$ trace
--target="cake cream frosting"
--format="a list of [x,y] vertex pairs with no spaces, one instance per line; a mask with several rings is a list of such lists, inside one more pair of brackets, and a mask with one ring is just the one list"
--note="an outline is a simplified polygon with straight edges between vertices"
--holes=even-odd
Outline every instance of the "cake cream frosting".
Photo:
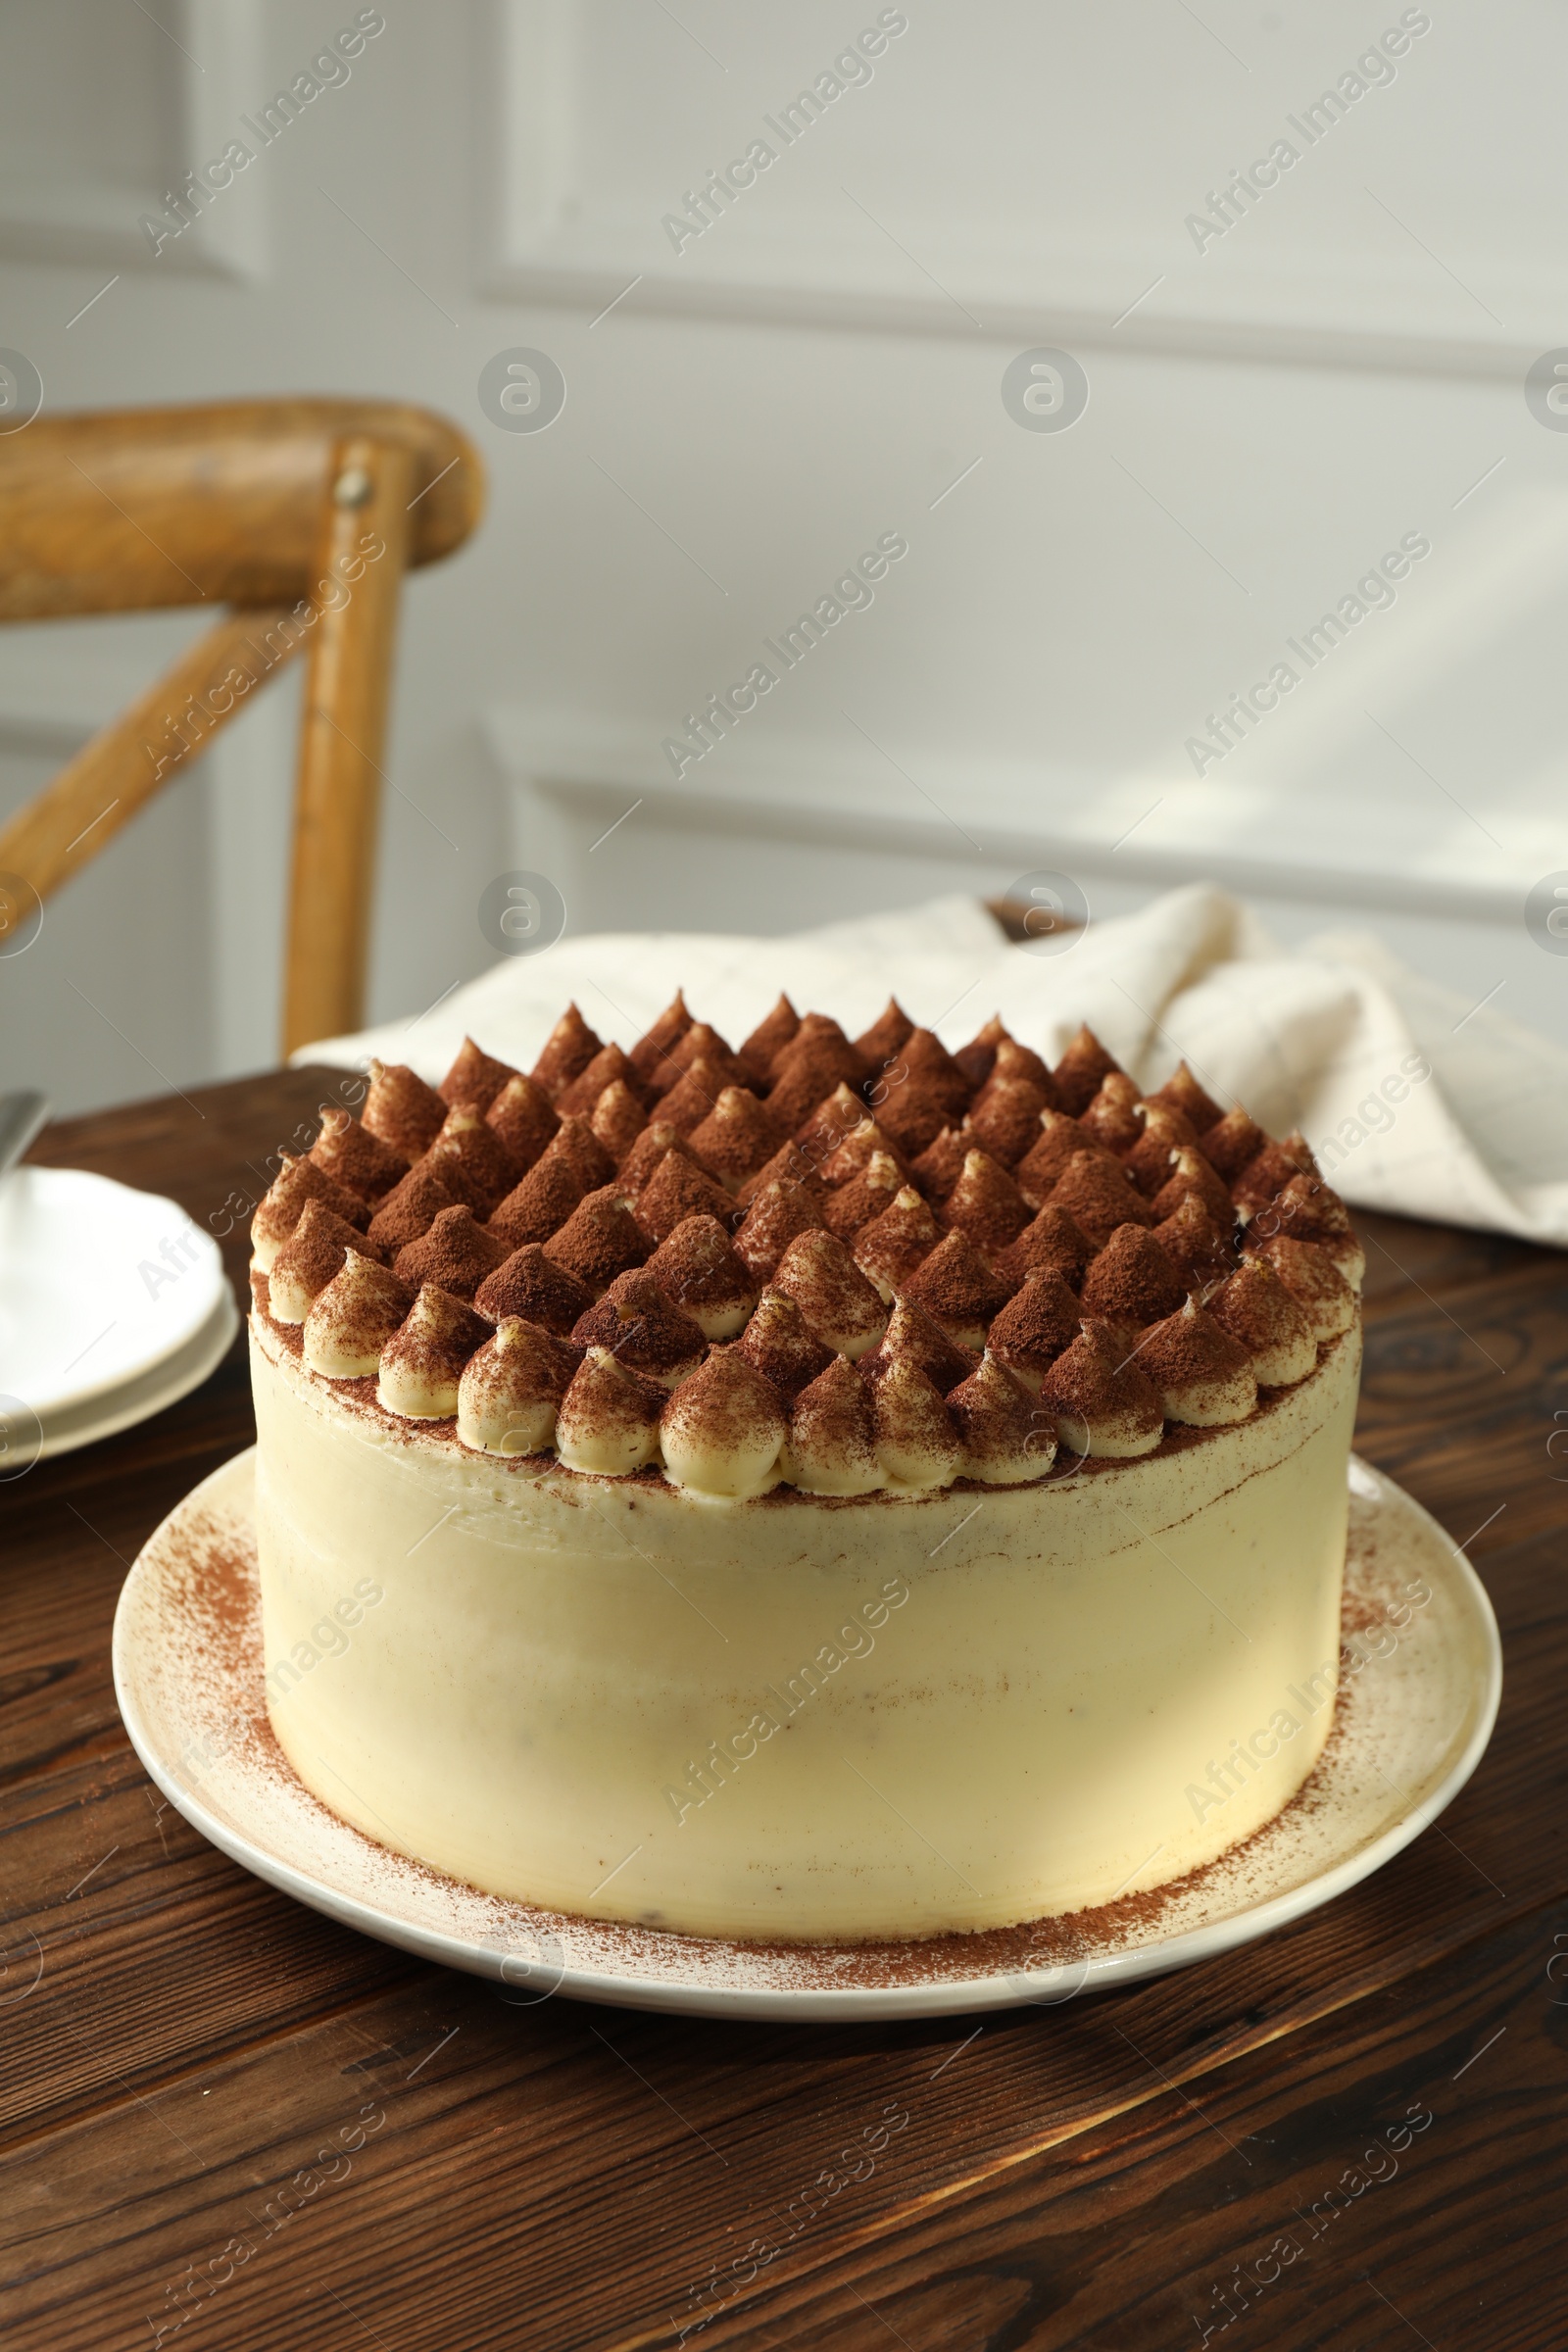
[[[256,1210],[252,1348],[258,1429],[257,1505],[269,1713],[306,1786],[369,1836],[488,1890],[554,1908],[710,1935],[840,1941],[984,1929],[1095,1905],[1200,1868],[1273,1817],[1308,1777],[1329,1730],[1359,1345],[1360,1248],[1299,1136],[1275,1143],[1184,1069],[1147,1099],[1087,1030],[1053,1068],[994,1021],[955,1054],[893,1005],[860,1039],[786,1001],[737,1049],[677,1000],[643,1040],[606,1044],[571,1006],[527,1074],[466,1043],[441,1086],[372,1063],[362,1120],[333,1114]],[[386,1596],[368,1617],[351,1599],[368,1574]]]

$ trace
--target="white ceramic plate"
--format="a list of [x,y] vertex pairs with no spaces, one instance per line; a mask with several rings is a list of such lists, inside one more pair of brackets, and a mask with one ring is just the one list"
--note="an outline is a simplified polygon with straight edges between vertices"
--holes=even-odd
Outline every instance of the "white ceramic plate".
[[23,1165],[0,1177],[0,1386],[45,1423],[141,1379],[189,1346],[206,1330],[228,1288],[218,1247],[175,1202],[88,1172]]
[[0,1419],[19,1458],[44,1459],[98,1442],[154,1416],[198,1387],[221,1361],[239,1328],[239,1314],[226,1282],[206,1321],[185,1345],[139,1377],[58,1412],[26,1418],[13,1410]]
[[1086,1927],[1047,1922],[992,1935],[858,1947],[746,1945],[556,1914],[482,1894],[374,1842],[326,1810],[297,1780],[266,1723],[252,1501],[254,1452],[241,1455],[197,1487],[147,1542],[122,1592],[113,1638],[117,1696],[131,1741],[152,1779],[190,1822],[232,1859],[300,1900],[381,1940],[506,1984],[517,2003],[564,1995],[647,2009],[808,2019],[928,2016],[1062,1999],[1216,1956],[1279,1928],[1351,1887],[1427,1829],[1474,1770],[1490,1737],[1500,1694],[1501,1647],[1481,1581],[1437,1524],[1396,1486],[1352,1457],[1346,1638],[1366,1661],[1341,1681],[1336,1733],[1300,1797],[1265,1831],[1160,1901],[1135,1896]]

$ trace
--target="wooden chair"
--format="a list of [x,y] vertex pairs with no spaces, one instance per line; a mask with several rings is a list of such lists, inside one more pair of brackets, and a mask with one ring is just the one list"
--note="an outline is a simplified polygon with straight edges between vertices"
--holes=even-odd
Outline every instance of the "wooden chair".
[[17,877],[42,900],[76,873],[298,652],[308,660],[296,786],[282,1048],[361,1025],[378,800],[399,597],[405,569],[445,557],[466,541],[483,510],[483,470],[468,438],[442,417],[418,408],[377,401],[287,398],[42,418],[0,441],[0,620],[37,619],[204,604],[230,610],[127,710],[92,739],[30,805],[0,829],[0,876]]

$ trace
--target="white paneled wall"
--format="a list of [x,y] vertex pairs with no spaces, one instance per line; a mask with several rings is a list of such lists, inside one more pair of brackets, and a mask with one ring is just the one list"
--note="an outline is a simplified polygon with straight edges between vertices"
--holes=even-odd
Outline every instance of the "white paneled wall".
[[[1566,1036],[1568,962],[1539,953],[1521,920],[1530,884],[1568,862],[1560,645],[1568,581],[1568,439],[1526,406],[1526,370],[1568,338],[1568,220],[1555,156],[1568,25],[1547,0],[1421,8],[1157,1],[927,0],[900,8],[754,0],[402,0],[370,13],[305,0],[0,0],[0,343],[28,355],[56,410],[301,389],[402,395],[445,410],[476,435],[491,472],[490,516],[468,551],[409,586],[378,891],[371,1012],[415,1011],[488,960],[474,907],[493,872],[522,864],[558,880],[574,931],[613,925],[769,929],[1058,866],[1106,913],[1198,872],[1247,891],[1284,934],[1370,926],[1414,962]],[[0,1082],[41,1075],[78,1103],[257,1064],[274,1039],[293,716],[281,699],[252,713],[195,775],[59,898],[27,957],[0,960]],[[10,806],[191,624],[187,619],[0,631],[0,807]],[[1002,398],[1004,369],[1037,346],[1076,356],[1090,399],[1070,430],[1026,430]],[[546,431],[504,431],[477,393],[488,361],[541,350],[564,371],[566,405]],[[791,667],[767,649],[888,533],[908,549]],[[140,218],[236,135],[258,152],[156,257]],[[687,718],[760,662],[776,680],[700,760]],[[358,14],[385,17],[350,65],[311,64]],[[262,145],[262,109],[303,75],[298,120]],[[1391,583],[1373,567],[1417,538],[1429,546]],[[1236,709],[1285,663],[1291,690]]]

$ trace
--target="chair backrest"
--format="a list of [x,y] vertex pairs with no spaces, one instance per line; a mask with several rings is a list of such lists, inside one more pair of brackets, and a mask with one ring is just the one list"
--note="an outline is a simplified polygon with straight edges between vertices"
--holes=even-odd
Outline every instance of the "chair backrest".
[[468,438],[434,413],[390,402],[290,398],[45,418],[0,440],[0,621],[206,605],[230,610],[0,831],[0,937],[87,862],[182,764],[198,755],[260,685],[299,652],[308,663],[297,775],[282,1047],[361,1025],[382,758],[402,575],[462,546],[483,511],[483,469]]

